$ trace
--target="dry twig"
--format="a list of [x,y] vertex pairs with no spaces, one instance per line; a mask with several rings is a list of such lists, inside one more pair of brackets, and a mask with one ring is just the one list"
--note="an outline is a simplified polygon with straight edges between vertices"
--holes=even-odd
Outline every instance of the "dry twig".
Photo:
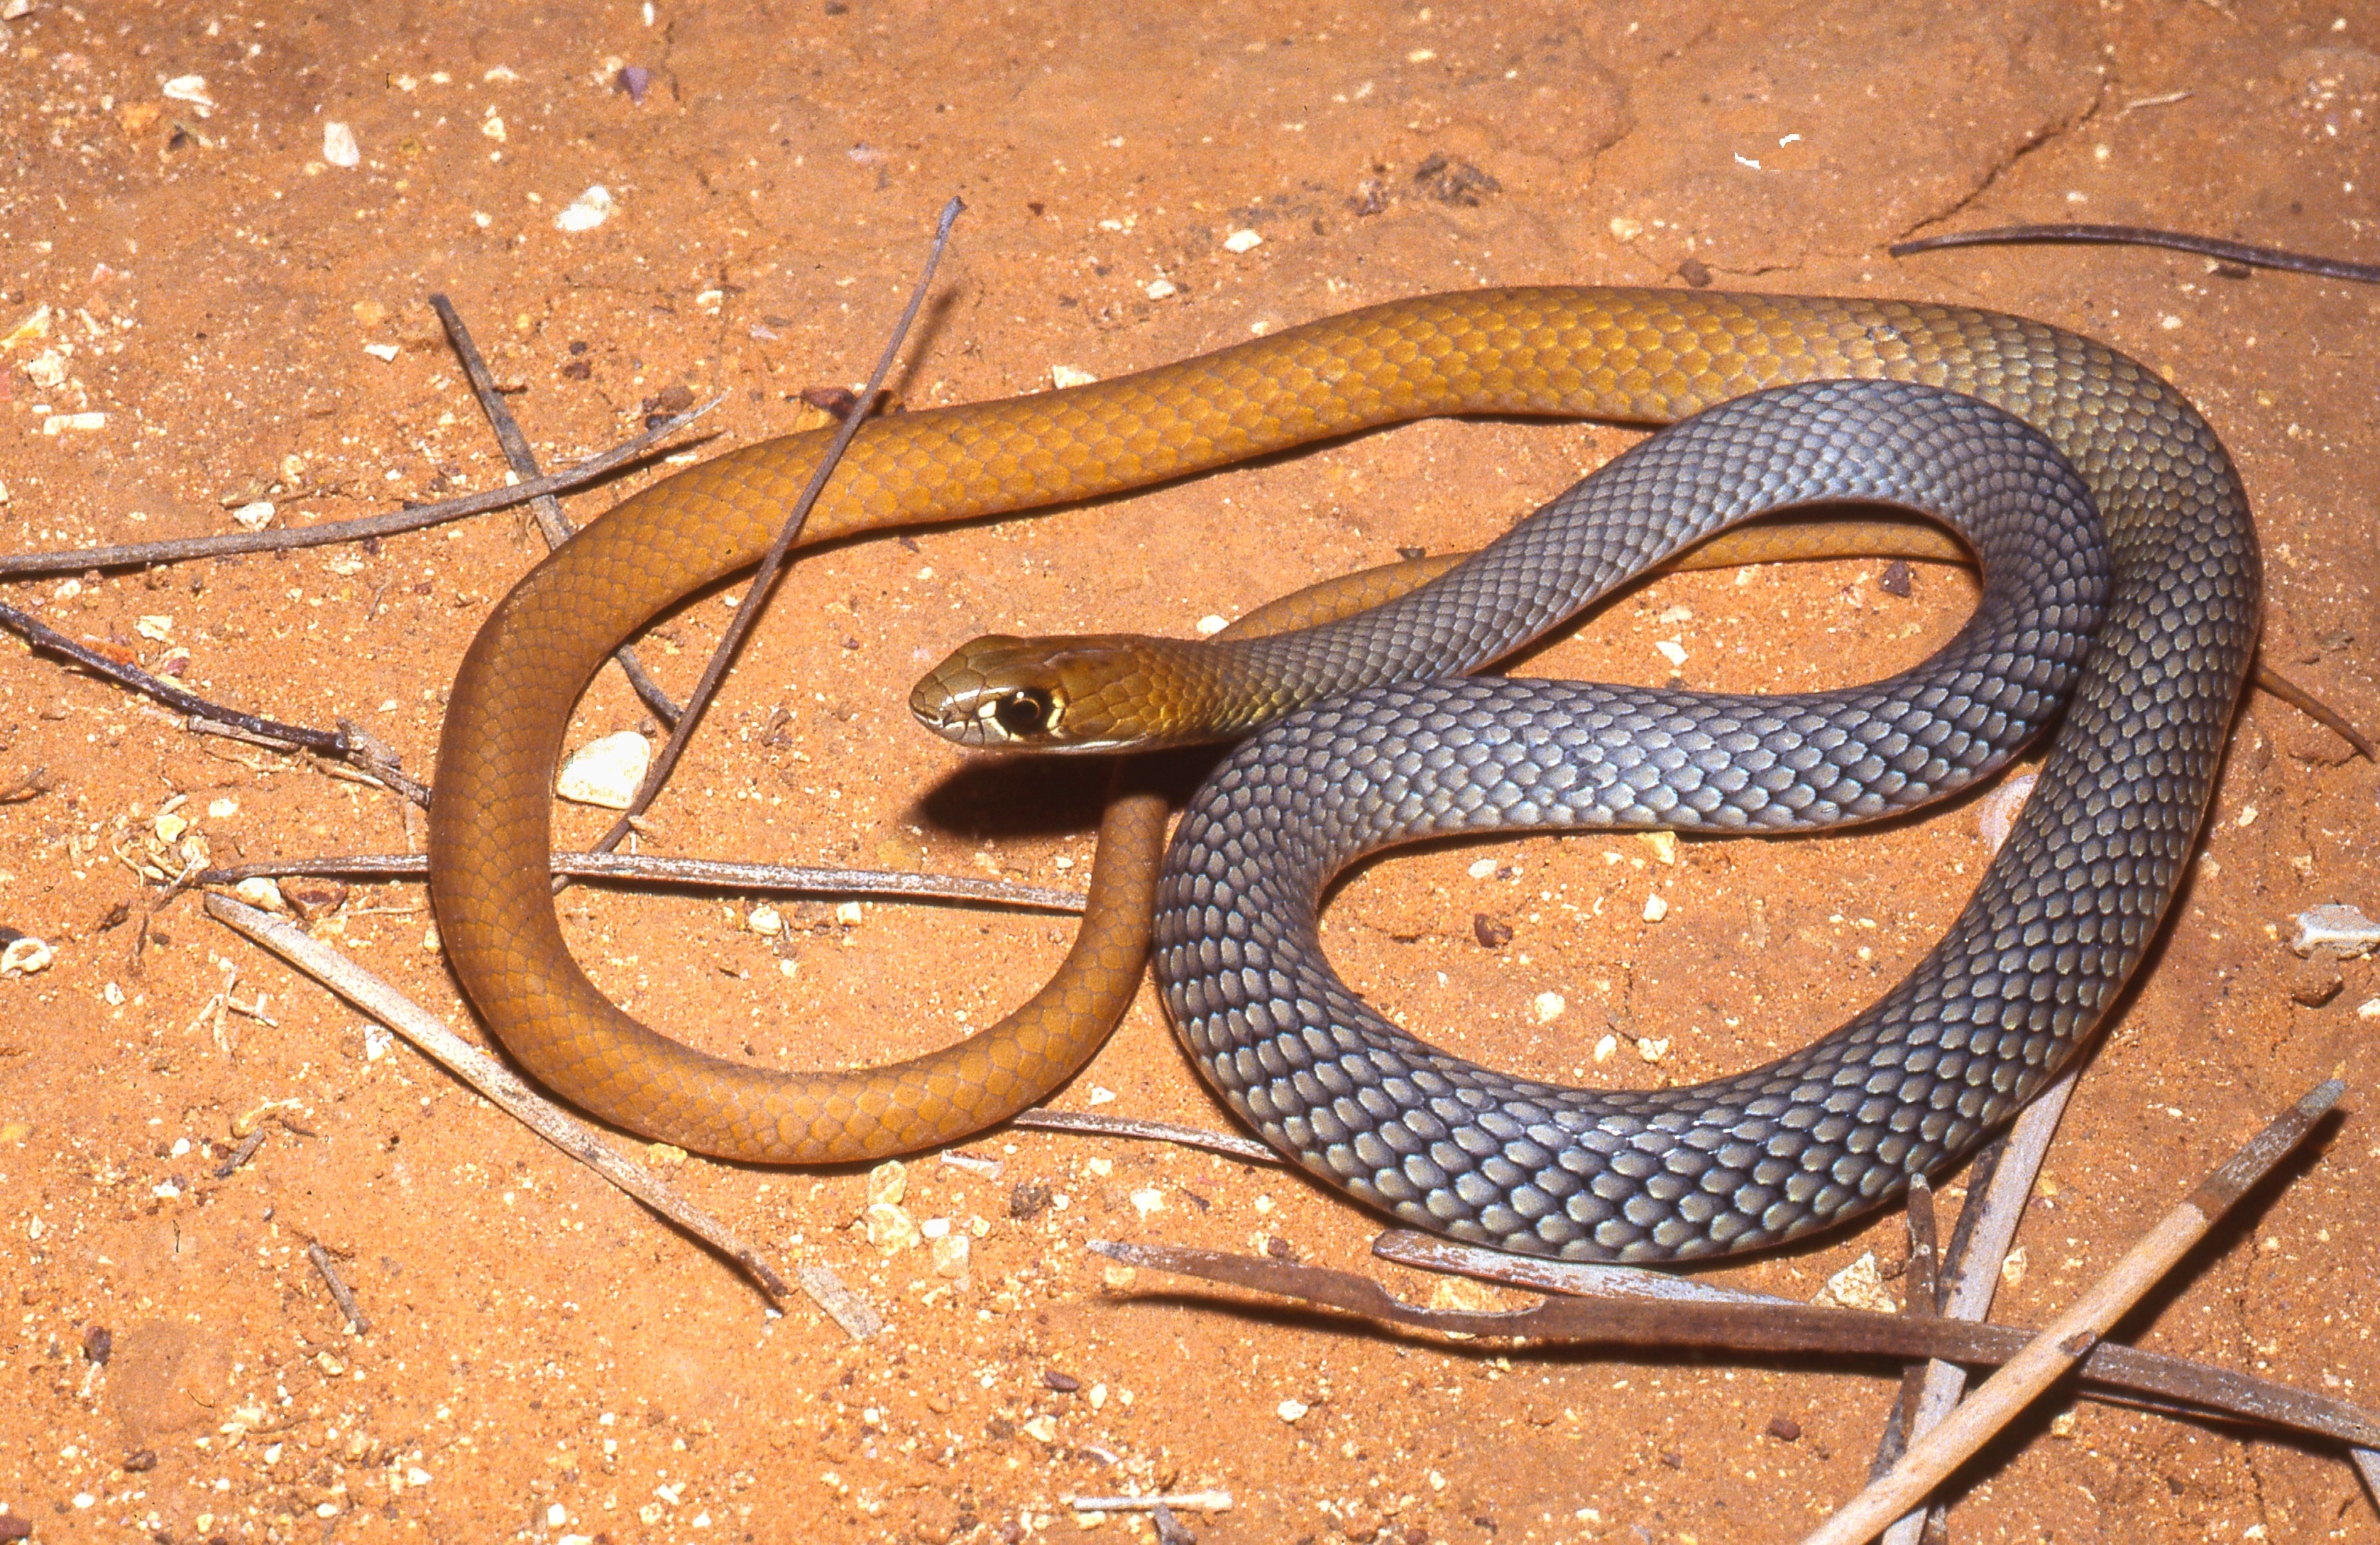
[[1208,1150],[1253,1162],[1283,1168],[1284,1162],[1272,1150],[1257,1141],[1235,1135],[1135,1118],[1032,1108],[1011,1118],[1014,1125],[1036,1129],[1163,1141]]
[[1805,1538],[1804,1545],[1861,1545],[1922,1499],[2043,1392],[2094,1351],[2107,1330],[2153,1287],[2240,1198],[2304,1138],[2344,1092],[2344,1083],[2335,1078],[2316,1087],[2198,1186],[2064,1312],[2058,1315],[1934,1430],[1914,1442],[1898,1464]]
[[[1399,1299],[1368,1277],[1277,1259],[1153,1244],[1092,1240],[1087,1247],[1127,1265],[1170,1271],[1337,1309],[1377,1320],[1446,1333],[1622,1346],[1708,1349],[1766,1355],[1834,1354],[1901,1359],[1942,1356],[1975,1365],[1996,1365],[2023,1350],[2032,1333],[2017,1329],[1813,1306],[1764,1297],[1752,1302],[1612,1297],[1551,1299],[1525,1308],[1497,1311],[1427,1308]],[[2380,1413],[2268,1381],[2104,1342],[2088,1349],[2080,1375],[2097,1399],[2119,1391],[2126,1403],[2154,1402],[2192,1407],[2195,1414],[2257,1423],[2368,1448],[2380,1434]],[[1565,1263],[1500,1257],[1533,1274]],[[1602,1280],[1622,1293],[1632,1275],[1617,1273]],[[1463,1267],[1467,1273],[1502,1282],[1512,1278]]]
[[286,922],[225,896],[213,894],[205,899],[208,914],[264,946],[391,1028],[565,1153],[589,1166],[613,1184],[735,1260],[780,1306],[788,1293],[784,1280],[751,1246],[648,1171],[613,1150],[596,1130],[534,1093],[504,1065],[454,1034],[443,1023],[381,979]]
[[57,573],[80,574],[88,570],[149,566],[197,558],[331,545],[414,530],[578,487],[641,456],[725,399],[715,397],[659,426],[561,472],[528,480],[515,485],[375,516],[300,527],[69,551],[0,554],[0,579]]
[[758,619],[790,550],[832,472],[868,415],[864,408],[874,404],[924,301],[963,203],[954,196],[943,208],[924,269],[906,308],[895,324],[860,402],[864,407],[846,417],[759,564],[750,584],[666,742],[652,761],[628,809],[596,845],[596,850],[608,852],[625,837],[635,818],[649,807],[670,775],[725,674]]
[[[427,299],[441,320],[450,344],[513,471],[522,479],[535,479],[540,474],[537,460],[460,315],[445,295],[434,292]],[[613,656],[639,699],[664,725],[674,725],[681,711],[645,670],[631,645],[622,644]],[[550,550],[561,546],[577,529],[552,493],[543,493],[528,502],[528,510]]]

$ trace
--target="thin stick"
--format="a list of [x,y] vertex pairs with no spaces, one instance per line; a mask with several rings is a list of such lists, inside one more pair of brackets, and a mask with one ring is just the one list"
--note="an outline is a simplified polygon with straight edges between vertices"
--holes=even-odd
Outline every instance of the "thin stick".
[[0,624],[19,634],[35,650],[58,655],[91,672],[194,717],[234,725],[248,733],[342,757],[352,748],[345,733],[303,728],[241,712],[211,702],[136,666],[117,663],[66,637],[14,607],[0,602]]
[[1257,1163],[1285,1167],[1280,1156],[1262,1143],[1236,1135],[1136,1118],[1032,1108],[1010,1118],[1014,1125],[1042,1130],[1161,1141],[1205,1150]]
[[1934,1430],[1914,1442],[1900,1463],[1806,1537],[1804,1545],[1859,1545],[1921,1500],[2035,1398],[2093,1350],[2106,1331],[2144,1296],[2243,1194],[2302,1140],[2344,1093],[2344,1083],[2335,1078],[2317,1086],[2204,1182],[2097,1281]]
[[[1902,1313],[1930,1317],[1940,1314],[1937,1224],[1933,1189],[1925,1175],[1913,1177],[1907,1193],[1906,1218],[1909,1249]],[[1910,1435],[1910,1414],[1915,1410],[1923,1391],[1927,1365],[1912,1364],[1902,1369],[1900,1390],[1869,1472],[1871,1480],[1887,1472],[1904,1450]]]
[[1213,1512],[1230,1511],[1233,1505],[1233,1495],[1227,1490],[1211,1490],[1146,1495],[1074,1496],[1060,1499],[1070,1508],[1079,1512],[1109,1512],[1148,1511],[1162,1506],[1186,1511]]
[[[458,311],[442,292],[428,297],[512,470],[523,479],[535,479],[540,471],[532,448],[512,415]],[[674,724],[680,709],[647,673],[631,645],[622,644],[613,654],[636,694],[664,725]],[[553,495],[541,494],[529,501],[527,508],[550,550],[562,546],[577,529]]]
[[[1970,1178],[1970,1189],[1937,1289],[1942,1315],[1954,1320],[1979,1323],[1988,1317],[2001,1273],[2042,1164],[2081,1075],[2077,1066],[2061,1075],[2031,1101],[1990,1155],[1988,1165],[1979,1162]],[[1936,1358],[1925,1366],[1912,1403],[1906,1381],[1872,1466],[1871,1479],[1878,1478],[1899,1462],[1908,1443],[1934,1429],[1955,1407],[1967,1386],[1967,1370],[1951,1362]],[[1929,1514],[1923,1508],[1895,1522],[1887,1534],[1888,1545],[1917,1545]],[[1929,1510],[1937,1520],[1944,1513],[1938,1502]]]
[[[774,865],[650,856],[556,852],[550,857],[552,871],[576,877],[634,880],[695,886],[730,892],[812,894],[874,894],[904,899],[972,901],[1079,915],[1086,904],[1081,893],[954,875]],[[428,856],[387,854],[270,859],[204,870],[194,878],[193,884],[230,887],[248,878],[300,875],[415,880],[428,875]]]
[[356,1335],[361,1336],[369,1332],[370,1323],[359,1308],[352,1292],[337,1273],[327,1252],[318,1241],[308,1246],[307,1258],[323,1279],[334,1301]]
[[2380,284],[2380,265],[2366,264],[2156,228],[2118,225],[2075,224],[2035,224],[1943,234],[1893,243],[1887,250],[1896,258],[1925,251],[1973,246],[2031,243],[2063,243],[2143,246],[2168,249],[2234,263],[2367,284]]
[[[1525,1308],[1491,1311],[1428,1308],[1399,1299],[1368,1277],[1277,1259],[1154,1244],[1090,1240],[1086,1247],[1126,1265],[1174,1272],[1336,1309],[1379,1321],[1445,1333],[1617,1346],[1711,1349],[1743,1354],[1801,1356],[1822,1353],[1897,1358],[1950,1357],[1978,1365],[1996,1365],[2022,1351],[2032,1333],[2011,1327],[1886,1315],[1767,1298],[1753,1304],[1557,1297]],[[2194,1407],[2195,1413],[2331,1438],[2351,1445],[2372,1448],[2380,1435],[2380,1413],[2266,1380],[2104,1342],[2089,1349],[2081,1373],[2095,1397],[2107,1389]]]
[[637,458],[724,400],[722,395],[565,470],[528,480],[511,486],[365,517],[298,527],[69,551],[0,555],[0,578],[139,566],[258,552],[298,550],[410,531],[576,488]]
[[709,661],[675,727],[652,763],[627,810],[596,845],[597,851],[612,851],[627,833],[632,821],[650,805],[674,767],[729,666],[759,615],[789,551],[832,472],[873,406],[926,298],[963,203],[954,196],[944,207],[919,281],[890,337],[860,400],[861,408],[845,419],[759,566],[747,593]]
[[[2344,1421],[2316,1397],[2208,1365],[2107,1343],[2083,1366],[2086,1397],[2186,1417],[2227,1419],[2323,1431],[2351,1443],[2361,1442],[2361,1417]],[[1807,1306],[1771,1295],[1733,1289],[1640,1268],[1517,1257],[1404,1230],[1388,1230],[1377,1237],[1372,1250],[1378,1258],[1429,1271],[1454,1272],[1505,1285],[1585,1297],[1721,1304],[1799,1310]],[[2022,1347],[2027,1332],[2002,1327],[1984,1327],[1983,1333],[2006,1353]],[[1666,1343],[1649,1337],[1636,1339],[1635,1344],[1707,1344],[1722,1350],[1742,1350],[1737,1340]]]
[[648,1171],[613,1150],[596,1130],[536,1095],[504,1065],[454,1034],[445,1025],[374,975],[287,923],[229,898],[212,894],[204,902],[208,914],[260,943],[392,1029],[572,1158],[585,1163],[624,1191],[733,1259],[781,1307],[789,1292],[783,1279],[755,1248]]

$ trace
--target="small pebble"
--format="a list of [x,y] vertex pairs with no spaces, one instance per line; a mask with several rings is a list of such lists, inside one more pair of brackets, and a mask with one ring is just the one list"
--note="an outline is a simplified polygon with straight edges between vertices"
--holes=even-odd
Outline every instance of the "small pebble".
[[1051,384],[1058,389],[1076,388],[1095,383],[1099,378],[1091,372],[1069,364],[1053,364],[1050,371]]
[[351,168],[358,164],[360,157],[358,145],[351,127],[345,122],[331,120],[324,123],[322,141],[322,159],[328,164],[344,168]]
[[1294,1424],[1309,1412],[1310,1406],[1293,1399],[1285,1399],[1277,1405],[1276,1414],[1284,1423]]
[[1772,1416],[1767,1422],[1766,1430],[1768,1435],[1782,1442],[1797,1442],[1803,1434],[1800,1425],[1792,1419],[1780,1414]]
[[1500,948],[1511,942],[1513,936],[1513,929],[1482,913],[1475,913],[1474,920],[1474,937],[1482,947],[1492,950]]
[[1664,898],[1657,894],[1652,894],[1647,896],[1643,911],[1644,919],[1648,922],[1659,922],[1665,918],[1669,911],[1669,905]]
[[1045,1386],[1054,1392],[1070,1393],[1081,1389],[1079,1379],[1068,1374],[1052,1369],[1044,1371],[1042,1378]]
[[2026,1247],[2020,1247],[2009,1252],[2001,1263],[2000,1274],[2004,1283],[2011,1287],[2020,1284],[2025,1276],[2029,1261]]
[[54,955],[50,945],[41,939],[28,935],[19,935],[0,947],[0,976],[18,974],[30,976],[45,969],[53,963]]
[[773,937],[781,934],[784,927],[783,917],[775,907],[763,904],[751,908],[746,918],[746,925],[751,932],[766,937]]
[[1679,846],[1676,833],[1668,831],[1654,831],[1637,833],[1638,840],[1648,847],[1656,860],[1665,866],[1675,866]]
[[261,530],[271,523],[275,514],[275,507],[270,501],[254,501],[233,508],[230,513],[234,521],[243,529],[250,531]]
[[1897,598],[1908,598],[1912,592],[1913,571],[1906,562],[1894,559],[1884,570],[1878,580],[1879,588],[1885,592]]
[[866,1177],[866,1195],[868,1203],[897,1204],[905,1199],[906,1167],[899,1161],[893,1160],[879,1164],[868,1172]]
[[1659,640],[1655,643],[1656,650],[1674,667],[1682,667],[1688,657],[1688,653],[1680,642],[1673,640]]
[[1228,251],[1236,254],[1244,254],[1263,244],[1263,237],[1253,229],[1243,228],[1232,232],[1225,238],[1223,245]]
[[1229,624],[1220,614],[1209,614],[1195,623],[1195,630],[1201,638],[1209,638],[1222,631]]
[[1641,1059],[1649,1064],[1659,1062],[1667,1053],[1672,1043],[1670,1038],[1639,1038],[1636,1043]]
[[870,1203],[863,1214],[862,1224],[868,1243],[888,1257],[914,1247],[921,1241],[922,1235],[915,1222],[903,1207],[886,1202]]
[[835,913],[836,921],[843,926],[856,926],[861,923],[864,915],[861,904],[856,901],[847,901],[838,904]]
[[1566,1000],[1561,993],[1547,990],[1536,994],[1533,1001],[1533,1009],[1536,1021],[1541,1024],[1548,1023],[1561,1016],[1566,1010]]
[[1978,834],[1988,853],[1996,855],[2006,841],[2019,815],[2038,780],[2038,772],[2028,771],[2015,775],[1996,788],[1982,801],[1978,815]]
[[1494,875],[1498,866],[1498,861],[1490,857],[1474,861],[1466,870],[1467,876],[1474,880],[1485,880]]
[[1129,1199],[1136,1211],[1144,1220],[1153,1213],[1163,1209],[1164,1201],[1162,1193],[1155,1188],[1145,1188],[1130,1193]]
[[1170,298],[1179,293],[1177,286],[1168,280],[1161,278],[1151,282],[1145,287],[1145,293],[1150,300],[1160,300]]
[[929,1261],[934,1274],[946,1280],[962,1281],[969,1275],[971,1258],[971,1240],[966,1234],[954,1232],[932,1240],[929,1248]]
[[1898,1304],[1886,1287],[1874,1252],[1866,1252],[1847,1267],[1829,1276],[1824,1288],[1814,1298],[1813,1303],[1888,1314],[1898,1312]]
[[2299,914],[2295,919],[2297,931],[2289,947],[2301,957],[2318,952],[2342,958],[2358,958],[2380,947],[2380,926],[2353,906],[2341,904],[2325,904]]
[[2291,971],[2288,992],[2293,1002],[2309,1008],[2324,1006],[2338,996],[2346,985],[2338,960],[2326,958],[2315,958],[2301,962]]
[[631,65],[621,68],[616,78],[618,87],[629,96],[633,104],[641,105],[645,101],[651,83],[651,71],[645,67]]
[[104,1326],[91,1325],[86,1329],[81,1341],[81,1352],[85,1360],[96,1366],[104,1366],[111,1360],[113,1350],[112,1332]]
[[604,224],[615,207],[613,198],[604,185],[597,184],[589,188],[556,215],[554,223],[557,228],[567,233],[581,233],[594,229]]

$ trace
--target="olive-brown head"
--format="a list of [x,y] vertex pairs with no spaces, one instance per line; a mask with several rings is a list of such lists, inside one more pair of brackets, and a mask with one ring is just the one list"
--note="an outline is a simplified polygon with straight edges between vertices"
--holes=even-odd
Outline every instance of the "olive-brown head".
[[1147,712],[1161,696],[1162,666],[1153,660],[1150,647],[1172,642],[1124,635],[1058,636],[1031,639],[988,634],[963,646],[915,687],[909,704],[919,723],[948,740],[976,748],[1057,750],[1108,750],[1162,742],[1167,738]]

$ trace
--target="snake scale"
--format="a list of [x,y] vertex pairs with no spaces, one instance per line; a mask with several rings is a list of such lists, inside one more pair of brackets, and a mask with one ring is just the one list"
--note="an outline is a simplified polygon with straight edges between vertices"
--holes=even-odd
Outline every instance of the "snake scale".
[[[1266,1027],[1240,1043],[1208,1040],[1201,1064],[1311,1169],[1427,1225],[1524,1249],[1635,1259],[1687,1257],[1791,1236],[1879,1199],[2007,1113],[2081,1045],[2154,936],[2202,820],[2259,619],[2259,563],[2244,493],[2219,441],[2184,398],[2153,372],[2103,346],[2035,322],[1961,308],[1878,300],[1555,287],[1431,296],[1354,311],[1178,363],[1066,391],[871,422],[812,518],[805,541],[1096,496],[1385,422],[1463,411],[1670,422],[1737,396],[1791,383],[1860,378],[1913,381],[1982,398],[2038,429],[2071,464],[2102,512],[2112,558],[2109,602],[2036,791],[2012,838],[1943,943],[1875,1009],[1795,1059],[1701,1089],[1605,1097],[1612,1123],[1571,1144],[1535,1086],[1514,1086],[1512,1110],[1426,1061],[1334,1089],[1376,1055],[1328,1026]],[[498,1036],[538,1078],[598,1113],[689,1148],[760,1160],[850,1158],[931,1143],[1010,1113],[1079,1065],[1106,1027],[1086,1030],[1086,982],[1121,1009],[1140,959],[1127,927],[1087,939],[1035,1007],[934,1057],[868,1072],[788,1073],[738,1066],[660,1037],[609,1004],[567,958],[545,883],[552,772],[572,703],[613,645],[677,597],[754,561],[824,437],[769,441],[643,490],[539,566],[498,606],[466,656],[450,699],[431,834],[432,894],[455,972]],[[1201,1019],[1193,910],[1177,892],[1163,916],[1166,996],[1194,1046],[1228,1018]],[[1444,733],[1490,741],[1502,684],[1415,687],[1481,719]],[[1200,809],[1177,839],[1176,870],[1209,884],[1236,862],[1226,845],[1194,857],[1214,811]],[[1274,733],[1305,733],[1378,697],[1320,705]],[[1103,858],[1093,894],[1147,886]],[[1238,752],[1212,790],[1247,772],[1263,737]]]

